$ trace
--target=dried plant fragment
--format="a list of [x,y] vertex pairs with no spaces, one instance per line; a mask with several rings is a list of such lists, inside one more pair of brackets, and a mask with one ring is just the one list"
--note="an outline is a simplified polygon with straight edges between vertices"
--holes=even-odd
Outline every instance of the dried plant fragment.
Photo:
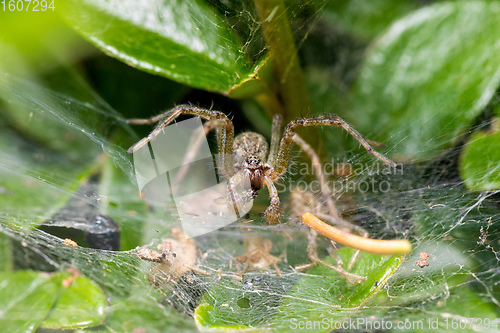
[[146,247],[137,248],[136,255],[141,259],[157,263],[150,271],[148,278],[151,284],[162,289],[167,288],[170,283],[176,283],[186,272],[193,271],[205,275],[211,274],[196,267],[196,262],[197,248],[194,239],[187,237],[181,229],[174,228],[171,231],[175,238],[164,239],[161,244],[157,246],[158,251],[153,250]]
[[429,257],[429,254],[424,252],[421,252],[420,255],[420,260],[415,261],[415,263],[421,268],[423,268],[430,265],[429,264],[427,261]]

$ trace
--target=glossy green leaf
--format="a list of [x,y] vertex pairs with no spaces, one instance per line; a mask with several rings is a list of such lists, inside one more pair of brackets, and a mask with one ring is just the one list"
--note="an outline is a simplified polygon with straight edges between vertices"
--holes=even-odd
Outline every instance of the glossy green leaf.
[[466,130],[489,102],[500,84],[500,44],[497,39],[500,34],[500,2],[468,1],[439,3],[423,8],[396,22],[373,44],[362,66],[351,96],[351,119],[358,131],[373,139],[384,143],[391,148],[390,153],[400,159],[422,159],[434,156],[453,143],[454,139]]
[[82,35],[102,50],[134,67],[163,76],[193,87],[223,93],[247,78],[250,72],[246,57],[241,53],[238,43],[229,26],[202,0],[178,1],[148,1],[144,2],[111,0],[105,1],[86,0],[82,1],[71,0],[61,3],[60,12],[68,23]]
[[[497,319],[497,325],[500,325],[498,318],[498,306],[492,302],[488,302],[487,298],[481,297],[477,291],[471,288],[458,287],[453,289],[451,292],[451,297],[445,295],[438,300],[431,302],[427,309],[431,313],[453,313],[463,317],[467,323],[467,328],[475,328],[482,327],[486,329],[491,329],[496,331],[500,326],[494,326],[493,320]],[[446,322],[442,320],[433,320],[436,322],[441,322],[439,326],[440,329],[444,329],[452,327],[450,319],[448,322],[448,327],[446,327]],[[441,315],[434,315],[435,318],[439,318]],[[471,318],[478,318],[481,320],[476,320]],[[475,331],[475,329],[470,329],[469,331]],[[477,317],[479,313],[481,317]],[[464,325],[461,326],[463,329]]]
[[481,131],[472,135],[465,146],[461,156],[460,165],[460,174],[466,185],[469,189],[480,191],[500,190],[500,132],[494,133],[483,132]]
[[7,332],[14,330],[18,332],[34,332],[47,315],[57,298],[58,294],[57,286],[48,274],[31,271],[6,272],[0,274],[0,331]]
[[[387,321],[392,321],[395,328],[398,321],[420,322],[419,332],[426,332],[431,328],[435,330],[451,329],[452,317],[455,322],[466,320],[468,329],[472,323],[469,318],[494,319],[497,315],[497,307],[491,299],[480,289],[472,287],[473,283],[470,279],[470,271],[475,266],[473,260],[459,248],[469,251],[474,245],[476,237],[472,237],[473,232],[467,230],[467,236],[470,240],[466,245],[463,239],[454,238],[453,243],[444,241],[436,243],[434,239],[427,241],[422,241],[406,259],[393,277],[390,284],[384,293],[380,293],[364,305],[371,310],[366,314],[375,317],[377,321],[383,318]],[[416,265],[415,261],[419,259],[419,252],[425,252],[429,254],[429,266],[421,268]],[[418,219],[422,219],[424,214],[419,214]],[[446,319],[449,313],[448,322],[446,327]],[[431,321],[433,326],[428,326]],[[392,311],[395,307],[398,311]],[[435,216],[431,218],[436,221]]]
[[[437,297],[435,296],[424,304],[420,311],[413,311],[408,308],[404,307],[396,314],[389,314],[384,317],[384,320],[393,322],[393,328],[403,317],[405,322],[415,323],[412,332],[427,332],[431,331],[442,332],[476,332],[479,330],[490,332],[497,332],[500,324],[498,318],[497,305],[485,302],[486,298],[479,296],[476,290],[464,286],[458,287],[452,287],[448,286],[449,290]],[[408,330],[411,326],[407,324]]]
[[[107,306],[107,300],[101,289],[93,282],[87,278],[82,276],[74,277],[67,273],[61,273],[52,278],[59,287],[59,296],[55,305],[50,312],[48,316],[44,321],[41,326],[45,328],[58,329],[65,329],[94,326],[101,324],[105,317],[105,310]],[[66,287],[65,283],[69,284]]]
[[[53,275],[31,271],[20,271],[0,274],[0,328],[4,331],[14,328],[18,331],[33,331],[39,326],[47,328],[71,328],[93,326],[100,324],[104,318],[104,310],[107,305],[106,297],[94,283],[85,277],[72,277],[67,273],[60,273]],[[68,286],[63,286],[63,279],[71,279],[72,283]]]
[[22,221],[29,225],[40,223],[49,218],[70,196],[66,191],[61,190],[61,186],[76,189],[81,181],[90,170],[84,165],[77,166],[68,160],[66,166],[53,162],[62,158],[51,151],[35,146],[4,125],[0,123],[0,189],[0,210],[3,216],[15,216],[19,218],[18,222]]

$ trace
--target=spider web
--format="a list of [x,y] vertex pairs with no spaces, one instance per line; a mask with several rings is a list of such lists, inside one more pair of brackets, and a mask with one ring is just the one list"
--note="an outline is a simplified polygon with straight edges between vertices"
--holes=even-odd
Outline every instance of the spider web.
[[[55,271],[75,267],[101,287],[110,301],[107,320],[101,327],[106,331],[117,331],[145,327],[147,331],[163,331],[166,325],[188,331],[196,330],[191,317],[198,304],[207,303],[213,307],[212,320],[220,324],[286,331],[299,321],[331,319],[340,320],[353,319],[417,322],[439,321],[439,328],[445,328],[445,319],[465,320],[475,331],[495,331],[467,318],[491,318],[491,314],[498,314],[499,298],[499,192],[468,192],[456,172],[460,148],[449,149],[438,159],[403,166],[388,175],[374,158],[368,162],[364,151],[349,152],[342,162],[355,167],[355,176],[345,179],[330,177],[337,205],[346,219],[365,228],[372,238],[409,238],[414,249],[374,298],[356,309],[340,309],[336,307],[340,296],[332,286],[344,283],[344,279],[335,273],[316,274],[295,270],[296,266],[309,263],[306,250],[308,230],[301,225],[291,209],[285,211],[285,223],[271,227],[259,216],[269,201],[262,190],[249,218],[238,221],[227,227],[196,239],[196,263],[201,272],[168,271],[173,279],[160,290],[148,282],[155,264],[138,258],[135,248],[146,245],[153,250],[165,238],[173,238],[172,229],[181,227],[174,209],[166,212],[150,206],[138,196],[131,157],[126,151],[131,140],[140,139],[118,113],[103,101],[81,80],[71,74],[73,87],[63,92],[48,89],[45,83],[12,75],[2,75],[1,87],[5,117],[0,122],[0,195],[11,203],[25,197],[30,206],[5,208],[0,215],[0,231],[11,244],[16,268]],[[122,239],[121,251],[66,246],[62,240],[39,227],[58,212],[77,213],[88,209],[109,216],[121,227]],[[245,254],[244,238],[250,233],[272,241],[271,255],[280,257],[281,278],[273,269],[247,271],[239,280],[237,273],[243,268],[234,258]],[[254,24],[244,48],[255,48],[256,57],[264,51],[255,41],[259,39],[254,14],[247,8],[232,8],[238,20]],[[295,159],[281,185],[293,189],[295,185],[309,185],[310,170],[304,173],[300,160]],[[135,310],[146,308],[148,313],[162,314],[158,322],[145,323],[134,317]],[[429,266],[422,269],[415,265],[421,251],[429,254]],[[328,257],[329,242],[319,240],[320,256]],[[321,196],[314,194],[311,210],[322,204]],[[124,326],[119,313],[129,313],[128,324],[141,326]],[[281,194],[282,201],[295,207],[286,192]],[[69,203],[71,199],[83,202],[77,209]],[[23,134],[22,124],[30,128],[29,135]],[[47,134],[46,127],[54,130]]]

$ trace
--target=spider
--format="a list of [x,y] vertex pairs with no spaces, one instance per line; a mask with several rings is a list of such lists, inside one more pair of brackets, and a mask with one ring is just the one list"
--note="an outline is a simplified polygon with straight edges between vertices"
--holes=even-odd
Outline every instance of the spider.
[[237,274],[244,274],[248,268],[252,268],[266,270],[272,265],[276,272],[279,277],[283,277],[281,270],[278,268],[277,264],[281,259],[270,254],[273,245],[271,240],[267,239],[254,235],[247,235],[244,239],[244,245],[247,251],[244,255],[236,257],[235,260],[244,264],[243,270]]
[[[270,198],[270,204],[263,214],[269,224],[276,224],[280,218],[280,201],[277,190],[274,184],[286,171],[289,162],[292,144],[297,144],[310,158],[321,187],[321,191],[331,215],[337,221],[341,221],[326,183],[318,156],[314,149],[296,133],[297,127],[328,126],[341,127],[351,135],[369,152],[388,165],[394,167],[395,163],[373,149],[370,144],[381,146],[383,145],[365,139],[336,114],[326,114],[305,118],[299,118],[288,123],[280,140],[282,118],[278,115],[274,116],[272,126],[272,135],[270,147],[263,135],[253,132],[244,132],[235,137],[233,122],[222,112],[189,105],[178,105],[172,109],[149,119],[130,119],[127,123],[136,124],[148,124],[159,123],[150,134],[128,149],[129,154],[136,151],[152,140],[169,124],[181,115],[191,115],[198,116],[207,120],[204,124],[204,135],[212,130],[216,129],[219,165],[220,171],[228,181],[230,190],[240,183],[246,180],[251,185],[252,197],[256,196],[258,190],[265,185],[268,190]],[[185,156],[191,156],[197,148],[193,147]]]

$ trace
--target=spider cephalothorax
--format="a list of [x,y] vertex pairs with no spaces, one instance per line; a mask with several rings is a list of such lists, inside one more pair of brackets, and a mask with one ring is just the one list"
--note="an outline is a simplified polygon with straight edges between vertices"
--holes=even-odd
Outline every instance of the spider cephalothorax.
[[228,179],[230,192],[239,184],[246,182],[250,185],[251,197],[255,196],[257,191],[265,185],[268,189],[271,200],[269,205],[264,214],[266,220],[270,223],[278,223],[280,216],[280,200],[274,182],[286,172],[290,155],[292,144],[295,143],[301,147],[312,160],[312,164],[321,186],[321,190],[333,219],[339,221],[340,220],[324,178],[319,159],[314,149],[301,138],[296,132],[297,127],[324,126],[334,126],[341,127],[354,137],[367,150],[388,165],[395,167],[395,163],[374,150],[362,136],[337,115],[327,114],[291,121],[286,127],[283,135],[280,140],[281,124],[281,116],[275,116],[273,122],[271,143],[270,147],[262,135],[252,132],[246,132],[234,137],[234,128],[230,119],[222,112],[186,105],[179,105],[173,109],[150,119],[137,119],[129,120],[129,123],[142,124],[160,123],[150,134],[127,151],[132,152],[142,147],[158,135],[162,129],[182,114],[189,114],[199,116],[207,120],[204,125],[205,134],[216,128],[218,147],[218,166],[223,176]]
[[269,172],[272,168],[264,162],[268,152],[268,144],[262,135],[252,132],[244,132],[235,137],[234,143],[235,169],[238,172],[243,172],[254,193],[263,187],[264,183],[264,177],[270,175]]

